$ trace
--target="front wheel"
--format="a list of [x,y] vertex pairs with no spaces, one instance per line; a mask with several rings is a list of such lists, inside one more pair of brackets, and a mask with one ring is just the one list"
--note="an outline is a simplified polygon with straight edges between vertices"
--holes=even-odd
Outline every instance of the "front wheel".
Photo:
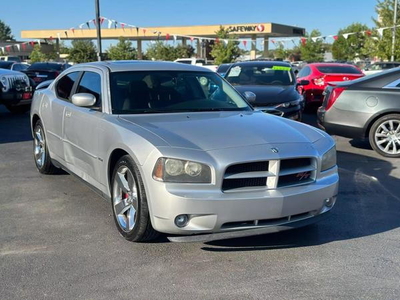
[[378,119],[372,126],[369,133],[369,140],[372,148],[382,156],[396,158],[400,157],[400,114],[389,114]]
[[124,155],[117,163],[114,169],[112,180],[112,207],[114,219],[115,222],[119,231],[124,238],[130,241],[139,242],[153,240],[158,236],[158,232],[154,230],[151,224],[147,200],[146,194],[143,182],[138,169],[136,165],[129,155]]

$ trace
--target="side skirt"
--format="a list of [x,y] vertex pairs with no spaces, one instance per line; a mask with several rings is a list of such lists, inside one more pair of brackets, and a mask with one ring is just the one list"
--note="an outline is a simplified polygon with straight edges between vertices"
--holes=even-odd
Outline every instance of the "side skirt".
[[73,172],[71,171],[63,165],[56,160],[51,158],[53,165],[63,170],[69,174],[73,176],[88,187],[93,191],[100,196],[105,200],[108,202],[112,201],[111,200],[111,198],[109,197],[103,192],[86,181],[84,180]]

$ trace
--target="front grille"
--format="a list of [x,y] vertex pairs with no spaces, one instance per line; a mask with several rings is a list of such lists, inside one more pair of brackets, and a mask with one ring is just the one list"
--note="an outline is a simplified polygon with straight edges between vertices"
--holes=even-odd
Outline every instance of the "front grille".
[[25,76],[21,75],[17,75],[15,76],[8,76],[6,77],[8,82],[7,83],[7,84],[3,90],[5,92],[9,91],[10,90],[17,90],[17,91],[21,90],[27,86],[25,79]]
[[244,163],[229,166],[226,170],[221,188],[224,192],[244,190],[248,189],[250,190],[255,188],[260,189],[274,189],[311,183],[315,181],[316,171],[317,167],[315,158],[306,157],[304,158],[300,158],[263,161]]
[[259,162],[255,162],[239,164],[234,165],[230,166],[226,169],[226,174],[235,174],[245,172],[247,172],[268,171],[268,161],[263,161]]
[[223,190],[229,190],[238,188],[249,187],[265,186],[266,184],[267,177],[259,177],[257,178],[249,178],[231,179],[227,179],[223,181],[222,191]]

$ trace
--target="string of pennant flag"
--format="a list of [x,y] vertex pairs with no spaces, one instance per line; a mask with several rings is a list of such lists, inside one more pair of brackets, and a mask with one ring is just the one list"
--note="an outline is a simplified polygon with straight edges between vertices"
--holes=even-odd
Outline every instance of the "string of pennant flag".
[[[138,26],[104,17],[100,17],[99,22],[102,27],[105,21],[108,29],[116,29],[119,27],[123,29],[128,28],[136,30],[137,36],[141,30],[144,36],[147,33],[151,33],[157,36],[159,40],[161,35],[165,36],[166,41],[173,39],[175,42],[178,38],[188,38],[193,43],[196,39],[200,42],[205,41],[213,41],[216,43],[222,42],[227,45],[231,41],[242,43],[245,48],[247,47],[247,40],[241,39],[224,39],[194,36],[162,32],[158,30],[150,30],[147,28]],[[345,33],[338,35],[331,35],[311,37],[311,42],[323,41],[336,40],[341,36],[346,39],[352,35],[357,35],[361,34],[365,36],[369,36],[378,40],[382,38],[384,30],[400,27],[400,25],[395,25],[395,26],[379,28],[373,31],[369,30],[358,32]],[[75,35],[76,30],[92,29],[90,25],[96,26],[96,19],[91,19],[67,30],[58,33],[56,38],[60,41]],[[19,51],[25,51],[28,46],[34,47],[37,44],[41,45],[41,39],[30,41],[20,43],[12,44],[0,47],[1,53],[14,51],[15,47]],[[304,45],[308,42],[308,38],[304,37],[291,37],[287,38],[281,38],[269,39],[274,44],[285,46],[287,42],[293,43],[296,47],[300,43]],[[50,36],[47,40],[51,42],[55,37]],[[252,40],[251,43],[254,47],[256,45],[256,41]],[[372,36],[376,30],[377,36],[372,37]]]

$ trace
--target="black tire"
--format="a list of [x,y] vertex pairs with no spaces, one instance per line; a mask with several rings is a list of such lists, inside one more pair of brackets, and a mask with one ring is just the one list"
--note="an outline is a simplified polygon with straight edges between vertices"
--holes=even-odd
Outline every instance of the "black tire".
[[[132,159],[128,154],[119,159],[113,171],[111,186],[111,202],[114,221],[120,233],[126,240],[134,242],[143,242],[153,240],[158,237],[159,233],[153,229],[151,222],[145,188],[138,168]],[[129,229],[129,225],[123,227],[117,216],[115,204],[117,201],[115,195],[119,195],[119,192],[123,192],[117,182],[116,178],[119,170],[124,170],[125,167],[131,172],[126,171],[126,180],[131,190],[133,190],[134,183],[136,187],[136,195],[135,221],[132,229]],[[122,214],[119,214],[119,218],[123,218]],[[132,175],[134,180],[128,178]]]
[[[35,124],[33,128],[34,139],[33,144],[33,151],[35,164],[39,172],[43,174],[55,174],[59,172],[61,170],[56,167],[52,164],[51,158],[48,151],[47,143],[43,126],[40,120],[38,120]],[[43,142],[44,142],[41,147],[44,150],[43,161],[38,161],[36,154],[38,147],[38,137],[36,136],[36,132],[40,129]]]
[[29,111],[30,109],[30,105],[23,105],[19,106],[6,106],[9,111],[13,114],[23,114]]
[[[400,132],[395,132],[400,129],[400,114],[390,114],[382,117],[375,121],[371,127],[369,134],[369,141],[371,146],[376,152],[385,157],[398,158],[400,157]],[[390,123],[393,123],[393,128],[390,128]],[[378,144],[378,139],[381,139],[379,140],[384,142]],[[388,147],[387,151],[385,151],[386,146],[391,143]],[[387,132],[384,128],[388,128]],[[383,136],[386,135],[387,137]],[[388,132],[388,134],[385,133]],[[388,141],[386,142],[384,140]]]

